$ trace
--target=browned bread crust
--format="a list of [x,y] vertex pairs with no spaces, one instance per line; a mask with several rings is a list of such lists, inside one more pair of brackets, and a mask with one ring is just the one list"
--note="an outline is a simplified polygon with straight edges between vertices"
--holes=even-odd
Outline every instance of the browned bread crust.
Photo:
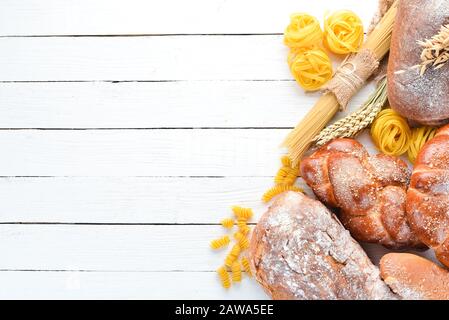
[[401,159],[380,154],[371,157],[360,143],[352,139],[335,139],[301,161],[301,175],[320,200],[328,206],[339,209],[339,218],[355,239],[361,241],[381,244],[388,247],[422,247],[421,243],[411,231],[407,219],[405,210],[406,187],[409,180],[410,172],[406,164]]
[[437,70],[430,68],[420,77],[419,69],[411,67],[419,64],[422,50],[416,41],[427,39],[438,33],[441,26],[449,23],[449,0],[400,0],[392,37],[388,70],[388,94],[391,107],[405,117],[418,123],[430,125],[440,125],[448,122],[449,116],[449,66],[447,65]]
[[407,195],[407,211],[408,219],[414,232],[420,239],[424,243],[435,250],[436,256],[442,263],[449,267],[449,124],[443,128],[439,129],[434,138],[427,142],[419,152],[411,178],[410,186]]
[[321,203],[302,194],[293,192],[287,192],[280,196],[263,216],[255,228],[250,243],[250,255],[253,270],[258,281],[273,299],[395,299],[396,297],[380,278],[378,268],[374,266],[358,243],[352,239],[348,231],[343,227],[335,216]]
[[381,275],[385,282],[389,285],[392,290],[404,299],[423,300],[421,299],[432,300],[445,300],[449,299],[449,272],[430,261],[421,257],[412,254],[404,253],[391,253],[382,257],[380,264]]

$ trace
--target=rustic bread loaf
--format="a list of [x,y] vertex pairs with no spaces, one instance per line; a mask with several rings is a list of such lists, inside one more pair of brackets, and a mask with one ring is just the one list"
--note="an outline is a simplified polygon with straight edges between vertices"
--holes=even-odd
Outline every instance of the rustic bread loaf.
[[438,130],[434,138],[428,141],[419,152],[411,178],[410,186],[407,195],[407,203],[406,207],[408,218],[413,231],[420,239],[424,243],[435,250],[436,256],[442,263],[449,267],[449,125]]
[[250,244],[250,253],[252,268],[257,279],[273,299],[395,299],[396,297],[380,278],[378,268],[374,266],[358,243],[352,239],[348,231],[341,225],[336,217],[321,203],[302,194],[293,192],[287,192],[280,196],[260,220],[253,232]]
[[410,172],[407,166],[401,159],[380,154],[371,157],[360,143],[352,139],[335,139],[301,161],[301,175],[320,200],[327,205],[339,209],[339,218],[355,239],[361,241],[381,244],[388,247],[421,247],[421,243],[411,231],[407,219],[405,209],[406,188],[409,181]]
[[449,63],[437,70],[430,68],[421,77],[419,68],[411,68],[421,62],[420,57],[422,50],[416,41],[427,39],[438,33],[441,26],[449,22],[449,0],[400,0],[392,37],[388,70],[388,96],[391,107],[403,116],[417,123],[429,125],[440,125],[449,122]]
[[430,261],[424,258],[412,254],[404,253],[391,253],[382,257],[380,264],[381,275],[385,282],[389,285],[392,290],[404,299],[417,300],[434,300],[449,299],[449,272]]

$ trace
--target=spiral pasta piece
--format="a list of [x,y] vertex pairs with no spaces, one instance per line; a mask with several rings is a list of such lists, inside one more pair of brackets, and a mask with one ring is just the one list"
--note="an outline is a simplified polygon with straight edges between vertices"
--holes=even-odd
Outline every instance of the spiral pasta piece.
[[388,155],[399,156],[407,152],[410,144],[411,136],[411,131],[407,121],[392,109],[388,108],[381,111],[375,119],[371,126],[371,137],[377,148],[382,152]]
[[212,249],[219,249],[226,246],[230,243],[230,239],[228,235],[222,237],[211,241],[210,245]]
[[321,44],[323,32],[322,32],[319,21],[314,17],[308,14],[304,13],[295,13],[290,16],[290,23],[285,30],[284,35],[284,42],[288,47],[293,48],[300,48],[309,47]]
[[290,157],[286,155],[285,155],[281,157],[281,162],[282,166],[287,167],[292,167],[292,163]]
[[321,49],[316,47],[317,48],[305,49],[295,49],[291,50],[288,56],[288,63],[292,74],[299,85],[306,91],[314,91],[318,89],[331,79],[333,74],[331,61],[328,55]]
[[249,248],[249,242],[248,238],[244,234],[240,232],[236,232],[234,235],[234,237],[238,242],[238,243],[242,250]]
[[230,255],[232,255],[237,258],[239,255],[241,251],[241,248],[239,244],[235,244],[232,248],[230,252]]
[[283,156],[281,159],[282,166],[278,171],[274,178],[275,184],[280,184],[293,185],[297,179],[300,173],[299,165],[295,167],[293,167],[290,159],[288,156]]
[[363,24],[360,18],[356,14],[349,10],[340,10],[331,14],[325,18],[324,27],[324,45],[332,52],[339,54],[347,54],[353,52],[357,52],[360,48],[363,42],[364,36]]
[[240,232],[245,235],[249,233],[250,229],[251,228],[247,225],[246,220],[238,220],[237,224]]
[[234,255],[228,254],[225,259],[224,262],[225,266],[229,268],[231,268],[232,264],[234,263],[237,258]]
[[232,281],[235,282],[240,282],[242,278],[241,266],[239,262],[237,261],[236,261],[232,264],[231,268],[232,272]]
[[234,206],[233,205],[232,210],[237,219],[246,221],[251,219],[253,215],[253,212],[251,208],[245,208],[238,206]]
[[426,142],[434,137],[437,130],[436,128],[425,126],[421,127],[415,128],[412,129],[412,135],[409,147],[407,151],[407,155],[410,162],[414,163],[418,154],[422,147]]
[[233,219],[229,218],[226,218],[222,220],[221,223],[222,226],[227,229],[231,229],[234,225],[234,223],[235,223]]
[[284,192],[289,191],[299,192],[303,192],[304,191],[300,188],[293,185],[289,185],[281,184],[273,187],[266,191],[262,197],[263,202],[267,203],[268,202],[273,198],[278,195]]
[[249,277],[252,277],[252,273],[249,260],[245,257],[244,256],[241,260],[241,263],[245,271]]
[[217,272],[219,276],[223,287],[227,289],[230,288],[231,284],[231,280],[229,275],[225,267],[221,266],[217,271]]

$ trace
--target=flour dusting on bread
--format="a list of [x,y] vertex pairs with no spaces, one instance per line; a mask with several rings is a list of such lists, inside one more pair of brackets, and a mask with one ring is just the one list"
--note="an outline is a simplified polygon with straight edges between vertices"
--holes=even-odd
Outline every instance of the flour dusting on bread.
[[256,278],[274,299],[391,299],[395,297],[381,280],[379,276],[379,270],[374,266],[358,243],[352,239],[349,233],[329,210],[319,202],[301,194],[289,192],[281,196],[261,219],[253,232],[250,249]]

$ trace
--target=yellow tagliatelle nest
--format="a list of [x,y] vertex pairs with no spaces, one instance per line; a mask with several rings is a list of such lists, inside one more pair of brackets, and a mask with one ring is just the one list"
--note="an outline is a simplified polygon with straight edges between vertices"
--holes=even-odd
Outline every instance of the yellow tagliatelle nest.
[[399,156],[407,152],[411,139],[412,134],[409,126],[406,120],[397,113],[391,109],[384,109],[377,116],[371,126],[371,136],[375,144],[380,151],[386,154],[394,156]]
[[329,57],[322,49],[316,48],[310,49],[297,49],[291,50],[288,56],[288,63],[291,71],[295,79],[302,88],[307,91],[313,91],[318,89],[332,78],[332,74],[333,74],[331,61]]
[[410,144],[407,153],[408,158],[411,163],[414,163],[416,159],[419,152],[425,143],[434,137],[437,130],[436,128],[425,126],[421,127],[415,128],[412,131],[412,135]]
[[290,19],[290,23],[287,27],[284,33],[284,42],[288,47],[293,48],[305,48],[314,46],[322,44],[322,37],[323,33],[320,26],[319,21],[314,17],[310,15],[303,13],[296,13],[291,15]]
[[329,50],[337,54],[347,54],[353,52],[357,52],[360,48],[363,42],[364,35],[363,24],[360,18],[354,13],[348,10],[341,10],[333,13],[325,18],[324,27],[324,44]]

